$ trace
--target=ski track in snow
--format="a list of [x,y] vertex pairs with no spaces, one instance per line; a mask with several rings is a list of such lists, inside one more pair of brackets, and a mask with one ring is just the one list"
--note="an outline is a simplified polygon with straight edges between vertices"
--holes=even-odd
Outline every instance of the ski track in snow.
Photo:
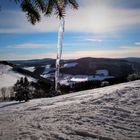
[[40,99],[32,100],[26,103],[10,102],[0,103],[0,140],[140,140],[140,80],[136,81],[97,89],[78,92],[60,96],[52,98]]

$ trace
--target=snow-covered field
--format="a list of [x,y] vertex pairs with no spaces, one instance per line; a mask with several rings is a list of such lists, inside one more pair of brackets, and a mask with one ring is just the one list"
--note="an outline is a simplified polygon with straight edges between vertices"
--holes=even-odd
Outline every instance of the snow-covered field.
[[[76,74],[78,75],[66,74],[60,73],[60,79],[59,83],[62,85],[70,85],[81,82],[92,81],[97,81],[95,80],[103,81],[103,80],[115,78],[114,76],[110,76],[109,73],[109,71],[105,69],[103,70],[96,70],[96,73],[93,75],[82,75]],[[45,78],[52,79],[53,79],[55,75],[54,73],[55,73],[54,71],[51,73],[48,72],[52,69],[47,67],[46,66],[45,70],[41,76]],[[76,63],[67,63],[69,64],[64,64],[64,67],[71,68],[69,67],[74,67],[78,64]]]
[[[106,76],[102,75],[77,75],[63,74],[60,79],[60,84],[63,85],[69,85],[74,84],[80,82],[93,81],[97,80],[102,81],[102,80],[114,78],[114,76],[108,76],[104,75]],[[49,77],[52,75],[47,76]],[[52,76],[54,76],[53,74]]]
[[101,81],[107,79],[114,78],[114,76],[107,76],[101,75],[103,76],[99,75],[93,75],[95,76],[91,75],[77,75],[73,76],[70,80],[70,81],[75,82],[79,82],[92,81],[97,80]]
[[64,67],[65,68],[69,68],[74,67],[79,64],[75,62],[71,63],[68,63],[64,64],[63,68]]
[[35,67],[24,67],[24,69],[30,71],[30,72],[34,72],[35,71]]
[[120,84],[97,89],[84,91],[61,96],[52,98],[32,100],[26,103],[10,102],[0,103],[0,140],[140,140],[140,79],[138,81]]

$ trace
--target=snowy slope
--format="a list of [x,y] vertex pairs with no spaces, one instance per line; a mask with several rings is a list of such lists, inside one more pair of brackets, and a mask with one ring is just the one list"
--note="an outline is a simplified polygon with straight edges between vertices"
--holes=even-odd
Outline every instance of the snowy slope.
[[[0,99],[2,96],[2,91],[1,91],[3,87],[6,88],[5,96],[8,97],[10,97],[12,93],[11,94],[11,90],[13,86],[17,81],[19,79],[22,77],[25,77],[25,75],[18,73],[13,71],[11,66],[2,64],[0,64]],[[35,79],[30,77],[27,77],[29,81],[35,81]]]
[[68,63],[64,64],[63,68],[64,67],[65,68],[69,68],[74,67],[79,64],[75,62],[71,63]]
[[13,140],[17,139],[24,140],[140,140],[140,80],[133,82],[125,83],[107,87],[79,92],[52,98],[32,100],[30,102],[17,104],[17,102],[0,103],[0,140]]
[[12,67],[7,65],[0,64],[0,88],[3,87],[7,87],[12,86],[16,83],[17,79],[20,79],[18,78],[23,77],[23,75],[21,75],[12,71]]
[[[13,71],[11,66],[7,65],[0,64],[0,88],[4,87],[8,87],[13,86],[16,82],[16,81],[22,77],[24,77],[26,76],[19,73]],[[30,81],[34,79],[33,78],[28,77],[29,82]]]
[[24,69],[30,71],[30,72],[34,72],[35,71],[35,67],[24,67]]

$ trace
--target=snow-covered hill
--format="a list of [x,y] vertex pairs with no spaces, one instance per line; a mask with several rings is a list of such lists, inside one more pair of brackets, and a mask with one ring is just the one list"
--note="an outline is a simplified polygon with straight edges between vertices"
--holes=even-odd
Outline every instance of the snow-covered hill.
[[[11,87],[16,83],[16,81],[22,77],[25,77],[25,75],[18,73],[12,70],[12,67],[8,65],[0,64],[0,98],[1,96],[1,88],[4,88],[2,87],[6,88],[6,96],[8,96],[9,98],[10,94],[9,92],[10,88]],[[27,77],[29,81],[33,81],[34,80],[35,82],[35,79],[31,78],[32,77]]]
[[17,139],[24,140],[140,140],[140,80],[136,81],[97,89],[84,91],[62,96],[51,98],[32,100],[30,102],[24,103],[10,102],[0,103],[0,140],[13,140]]
[[21,75],[17,73],[15,73],[12,71],[12,67],[8,65],[6,65],[0,64],[0,88],[3,87],[5,87],[6,85],[6,87],[14,85],[16,83],[17,79],[21,77]]
[[[13,86],[16,82],[16,81],[22,77],[24,77],[26,76],[19,73],[13,71],[11,66],[2,64],[0,64],[0,89],[2,87],[6,87]],[[30,81],[34,79],[29,77],[28,78]]]

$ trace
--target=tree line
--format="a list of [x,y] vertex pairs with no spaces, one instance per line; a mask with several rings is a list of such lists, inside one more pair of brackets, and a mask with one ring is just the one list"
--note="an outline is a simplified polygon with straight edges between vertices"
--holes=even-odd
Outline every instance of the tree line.
[[64,94],[68,94],[72,92],[74,92],[91,89],[107,86],[119,83],[136,80],[140,79],[140,72],[136,72],[138,73],[135,73],[128,75],[128,77],[124,79],[125,78],[121,78],[115,79],[117,78],[111,79],[107,79],[103,81],[97,81],[99,80],[94,81],[90,81],[75,83],[71,85],[59,85],[60,91],[61,91],[58,95],[58,92],[54,92],[54,83],[53,85],[48,82],[40,80],[36,81],[29,81],[27,77],[21,78],[15,83],[13,87],[7,87],[9,88],[4,87],[0,89],[1,94],[0,99],[1,100],[5,101],[7,100],[11,100],[24,101],[26,102],[30,100],[31,99],[39,98],[43,98],[52,97]]

